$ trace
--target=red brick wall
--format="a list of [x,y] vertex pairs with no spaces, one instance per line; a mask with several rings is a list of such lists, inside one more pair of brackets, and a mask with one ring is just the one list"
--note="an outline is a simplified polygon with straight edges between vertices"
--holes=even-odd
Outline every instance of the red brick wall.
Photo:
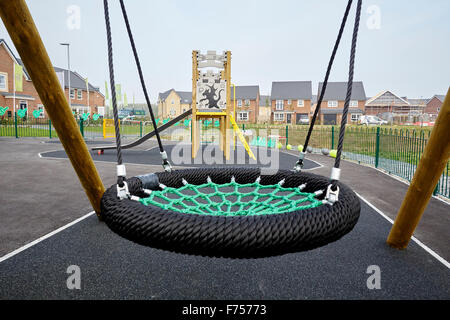
[[[8,92],[13,94],[14,88],[14,61],[4,46],[0,44],[0,72],[8,74]],[[15,93],[18,94],[28,95],[32,96],[36,100],[23,100],[27,102],[28,113],[30,117],[32,113],[36,109],[38,109],[38,104],[42,104],[40,99],[31,81],[26,80],[25,76],[23,76],[23,91]],[[12,98],[5,99],[5,96],[0,96],[0,106],[6,107],[5,106],[9,107],[8,111],[13,111],[14,107]],[[18,96],[15,103],[17,107],[21,100]],[[7,116],[7,113],[4,115]]]
[[[236,120],[239,123],[256,123],[259,112],[259,94],[256,99],[254,99],[250,100],[250,102],[249,106],[245,106],[245,100],[247,99],[242,99],[242,105],[240,108],[238,105],[238,100],[240,99],[236,99]],[[242,121],[238,120],[238,116],[237,115],[239,111],[248,111],[249,113],[249,117],[248,121]],[[234,101],[231,97],[231,99],[232,109],[234,106]]]
[[284,106],[282,111],[280,110],[281,111],[276,110],[276,100],[272,100],[271,103],[271,107],[272,111],[271,116],[271,122],[274,123],[286,123],[287,121],[287,116],[285,115],[283,121],[275,121],[274,118],[274,112],[292,111],[291,125],[296,123],[296,114],[308,114],[309,119],[310,118],[311,108],[311,100],[304,100],[304,106],[299,108],[298,104],[298,100],[296,99],[291,99],[291,103],[292,104],[288,105],[288,100],[286,99],[284,100]]
[[439,109],[439,111],[442,106],[443,102],[441,102],[438,98],[434,97],[427,103],[427,104],[424,110],[424,113],[431,114],[437,114],[439,113],[438,109]]
[[[328,101],[322,101],[321,105],[320,110],[326,110],[343,109],[345,101],[340,101],[339,99],[337,107],[328,107]],[[365,112],[365,101],[363,100],[359,100],[358,103],[358,107],[349,107],[348,115],[347,119],[347,123],[352,123],[351,120],[351,111],[355,109],[359,109]],[[337,117],[337,124],[340,124],[342,118],[342,114],[338,114]],[[323,123],[323,115],[320,111],[320,123]]]

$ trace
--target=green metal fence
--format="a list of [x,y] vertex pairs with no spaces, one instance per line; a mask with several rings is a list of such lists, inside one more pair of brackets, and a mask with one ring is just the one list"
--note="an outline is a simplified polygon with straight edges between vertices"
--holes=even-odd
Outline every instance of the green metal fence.
[[[405,129],[377,127],[348,126],[346,130],[342,156],[346,159],[373,166],[386,171],[391,174],[402,178],[411,181],[430,135],[430,130]],[[308,131],[308,126],[260,126],[247,124],[244,128],[253,130],[253,136],[269,137],[270,135],[279,137],[284,147],[289,143],[295,151],[295,146],[303,145]],[[316,126],[313,131],[310,140],[309,146],[318,151],[322,148],[337,149],[340,126]],[[450,199],[450,161],[449,161],[436,187],[434,193]]]
[[[403,129],[396,128],[349,126],[346,130],[343,152],[344,158],[385,170],[390,174],[398,176],[410,182],[430,136],[430,130]],[[49,120],[42,118],[18,117],[17,113],[13,118],[0,119],[0,136],[19,137],[41,137],[56,138],[57,134]],[[278,137],[280,142],[285,146],[289,144],[295,147],[304,143],[308,130],[308,126],[283,126],[251,125],[247,124],[241,127],[245,130],[252,130],[254,137],[266,137],[267,142],[269,136]],[[309,145],[318,151],[322,148],[337,149],[339,130],[339,126],[316,126],[312,133]],[[121,123],[120,128],[122,138],[138,138],[152,131],[153,127],[150,122],[133,121]],[[103,123],[101,119],[94,121],[90,119],[86,121],[78,120],[80,131],[85,139],[103,139]],[[435,189],[435,193],[450,199],[450,161],[449,161]],[[163,138],[170,139],[173,130],[185,129],[185,135],[190,135],[190,129],[180,124],[164,132]]]

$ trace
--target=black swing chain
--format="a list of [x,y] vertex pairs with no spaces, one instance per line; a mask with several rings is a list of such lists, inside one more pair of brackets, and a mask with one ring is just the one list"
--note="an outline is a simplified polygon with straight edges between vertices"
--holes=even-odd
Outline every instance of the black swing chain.
[[[334,167],[332,169],[330,179],[331,183],[328,187],[326,194],[326,199],[331,203],[337,202],[339,190],[337,184],[340,178],[340,169],[339,169],[345,133],[345,128],[347,121],[348,110],[350,102],[353,86],[354,66],[356,50],[356,46],[359,27],[362,3],[362,0],[358,0],[357,5],[352,40],[349,67],[349,72],[347,86],[347,92],[345,100],[341,122],[338,145]],[[308,132],[303,149],[300,155],[299,159],[294,168],[295,171],[301,171],[303,166],[303,162],[314,125],[323,100],[327,85],[329,76],[336,52],[338,48],[346,22],[352,2],[352,0],[349,0],[341,25],[337,39],[329,62],[325,77],[317,104]]]
[[322,87],[311,122],[308,131],[303,148],[302,152],[300,153],[300,157],[296,164],[294,168],[295,171],[301,171],[304,165],[303,160],[304,159],[309,142],[315,123],[318,114],[320,110],[321,105],[328,82],[328,80],[335,57],[339,46],[346,23],[351,7],[353,0],[349,0],[341,23],[337,38],[335,42],[334,46],[328,65],[326,72],[324,81]]
[[115,131],[116,142],[117,150],[117,173],[118,177],[117,182],[118,187],[122,188],[126,188],[126,174],[122,159],[120,131],[118,114],[117,107],[116,95],[114,75],[113,54],[111,30],[109,16],[108,1],[104,0],[104,12],[106,28],[107,35],[108,53],[108,59],[110,79],[110,84],[111,90],[113,111]]

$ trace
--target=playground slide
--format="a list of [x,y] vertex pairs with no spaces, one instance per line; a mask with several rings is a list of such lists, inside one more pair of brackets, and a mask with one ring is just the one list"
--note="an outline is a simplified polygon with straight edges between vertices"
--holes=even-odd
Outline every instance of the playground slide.
[[[157,128],[158,132],[161,132],[170,127],[179,121],[192,114],[192,109],[188,110],[177,117],[160,126]],[[125,145],[120,146],[123,149],[128,149],[136,146],[139,145],[147,140],[151,138],[156,134],[156,130],[153,131],[145,135],[137,140]],[[102,150],[109,150],[116,149],[116,146],[100,146],[92,148],[93,151]]]
[[252,157],[255,161],[256,159],[244,136],[243,135],[239,127],[235,121],[233,116],[231,115],[230,114],[230,119],[234,130],[238,135],[242,144],[243,144],[246,150],[250,157]]

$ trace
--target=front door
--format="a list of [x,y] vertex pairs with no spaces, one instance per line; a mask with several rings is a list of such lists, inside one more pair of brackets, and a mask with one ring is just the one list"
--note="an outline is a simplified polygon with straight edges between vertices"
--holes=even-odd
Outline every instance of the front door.
[[336,125],[337,121],[337,115],[335,114],[324,114],[323,117],[324,121],[324,125]]
[[285,115],[288,117],[286,117],[286,121],[289,125],[291,122],[291,120],[292,114],[289,113]]

